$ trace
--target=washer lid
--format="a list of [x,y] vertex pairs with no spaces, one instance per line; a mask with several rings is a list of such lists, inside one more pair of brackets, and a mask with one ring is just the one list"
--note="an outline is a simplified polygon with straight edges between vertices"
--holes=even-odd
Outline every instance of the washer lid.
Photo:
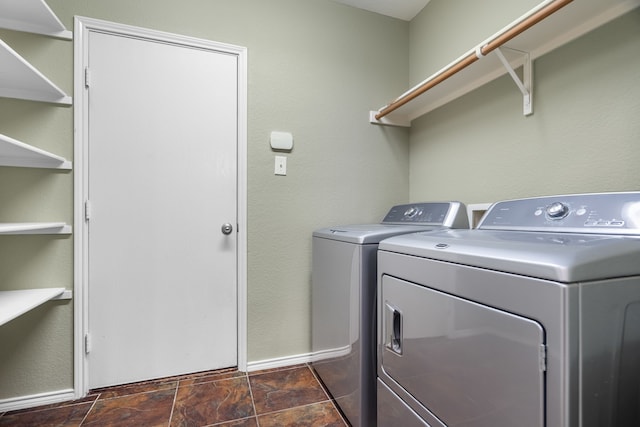
[[484,230],[442,230],[429,233],[415,233],[410,235],[393,237],[382,242],[379,247],[380,250],[394,252],[450,262],[566,283],[640,275],[640,238],[626,236],[560,233],[525,232]]
[[362,224],[360,225],[349,225],[320,229],[313,232],[313,237],[324,238],[358,244],[378,244],[381,240],[401,234],[414,233],[422,231],[440,230],[442,226],[406,225],[376,224]]

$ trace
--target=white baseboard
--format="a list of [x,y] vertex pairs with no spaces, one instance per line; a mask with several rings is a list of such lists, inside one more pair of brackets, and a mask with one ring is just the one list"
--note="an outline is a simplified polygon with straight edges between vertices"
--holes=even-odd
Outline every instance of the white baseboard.
[[0,400],[0,412],[4,412],[29,408],[44,405],[74,400],[76,397],[73,389],[66,389],[57,391],[38,394],[34,395],[17,397]]
[[312,353],[304,353],[306,354],[295,355],[276,358],[258,361],[248,362],[247,365],[247,372],[252,372],[261,370],[285,367],[293,365],[302,364],[311,362],[312,358]]

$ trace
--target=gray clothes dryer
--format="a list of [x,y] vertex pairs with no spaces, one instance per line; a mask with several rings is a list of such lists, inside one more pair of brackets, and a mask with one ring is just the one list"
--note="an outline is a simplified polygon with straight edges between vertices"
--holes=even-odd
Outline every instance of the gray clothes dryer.
[[375,347],[376,321],[376,275],[377,267],[376,254],[379,242],[386,238],[401,234],[447,228],[469,228],[465,205],[458,202],[436,202],[393,206],[380,224],[351,225],[320,229],[312,233],[312,366],[352,426],[372,427],[376,425]]
[[414,426],[629,427],[640,425],[640,192],[556,196],[506,201],[492,205],[475,230],[450,230],[393,237],[380,243],[379,251],[378,423],[379,427]]

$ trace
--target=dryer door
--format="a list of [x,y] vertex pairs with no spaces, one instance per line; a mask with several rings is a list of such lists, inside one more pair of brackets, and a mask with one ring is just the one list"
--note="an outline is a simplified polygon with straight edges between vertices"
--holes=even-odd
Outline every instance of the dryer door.
[[418,403],[448,426],[523,426],[539,427],[544,425],[544,332],[542,326],[534,321],[386,275],[382,277],[381,297],[382,318],[381,371],[396,382],[403,398],[414,405]]

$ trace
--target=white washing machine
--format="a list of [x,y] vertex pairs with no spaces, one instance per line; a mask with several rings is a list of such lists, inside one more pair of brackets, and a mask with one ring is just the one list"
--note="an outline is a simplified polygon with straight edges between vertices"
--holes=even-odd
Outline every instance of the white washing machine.
[[475,230],[452,230],[393,237],[379,244],[378,426],[571,427],[628,427],[640,425],[640,192],[556,196],[506,201],[493,204]]
[[352,426],[374,427],[376,422],[375,384],[376,370],[375,356],[376,352],[376,251],[381,240],[399,234],[448,228],[469,228],[465,205],[458,202],[435,202],[393,206],[380,224],[351,225],[320,229],[313,233],[312,252],[312,366]]

